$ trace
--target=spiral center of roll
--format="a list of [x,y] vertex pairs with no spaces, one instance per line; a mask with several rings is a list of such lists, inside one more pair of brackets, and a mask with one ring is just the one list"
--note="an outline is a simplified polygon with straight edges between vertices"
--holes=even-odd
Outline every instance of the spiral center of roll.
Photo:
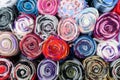
[[4,39],[2,42],[2,47],[6,49],[10,49],[11,44],[9,40],[10,39]]
[[24,7],[28,10],[32,9],[31,8],[31,3],[30,2],[26,2],[25,4],[24,2]]
[[93,67],[93,71],[94,73],[98,73],[99,71],[99,67],[97,65]]
[[66,75],[70,78],[72,78],[76,75],[76,71],[75,68],[71,67],[68,67],[66,71]]
[[0,65],[0,74],[1,74],[5,73],[7,69],[6,66],[2,65]]

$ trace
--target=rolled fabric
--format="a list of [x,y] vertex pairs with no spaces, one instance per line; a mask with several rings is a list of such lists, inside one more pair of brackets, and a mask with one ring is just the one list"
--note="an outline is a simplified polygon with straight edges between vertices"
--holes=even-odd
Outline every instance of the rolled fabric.
[[11,74],[13,73],[11,73],[13,69],[13,63],[10,61],[4,58],[0,58],[0,80],[11,80]]
[[14,72],[14,79],[17,80],[36,80],[36,69],[34,65],[31,61],[23,59],[21,60],[15,65]]
[[104,41],[99,43],[97,49],[97,55],[101,57],[106,61],[113,61],[120,57],[120,56],[119,52],[120,54],[119,47],[119,43],[117,41],[113,40],[107,40],[109,41]]
[[76,17],[77,24],[79,28],[81,33],[89,33],[93,31],[95,26],[95,24],[99,16],[99,12],[97,11],[98,10],[92,7],[88,7],[90,8],[86,8],[81,11],[79,15],[78,13],[78,17]]
[[29,15],[23,14],[21,14],[21,16],[20,14],[14,22],[14,26],[11,27],[11,31],[12,29],[13,33],[15,33],[15,34],[18,38],[19,39],[20,39],[27,34],[32,32],[34,28],[35,23],[33,18]]
[[99,40],[105,40],[112,39],[118,36],[119,32],[120,25],[119,21],[120,23],[120,18],[118,14],[110,12],[109,13],[105,13],[103,14],[99,17],[95,26],[94,33],[94,37],[98,39]]
[[72,18],[67,18],[65,19],[61,19],[59,23],[57,28],[58,36],[60,36],[63,40],[68,41],[72,41],[76,39],[79,34],[78,25],[77,27],[76,21]]
[[83,58],[94,55],[96,51],[96,44],[95,39],[94,41],[91,37],[87,36],[82,36],[78,38],[79,39],[75,41],[74,48],[75,55],[79,58]]
[[44,14],[55,15],[56,14],[58,10],[59,0],[38,0],[37,4],[38,10],[40,13],[46,15]]
[[17,3],[17,9],[21,12],[28,14],[38,14],[37,5],[37,0],[18,0]]
[[61,0],[59,5],[58,8],[58,16],[62,18],[71,17],[76,17],[76,15],[80,13],[86,6],[86,1],[84,0]]
[[58,20],[55,16],[49,15],[42,15],[44,16],[41,15],[37,17],[36,24],[35,33],[39,35],[40,35],[41,38],[45,39],[51,34],[55,34],[56,33],[56,29],[58,25]]
[[117,4],[116,5],[113,10],[113,12],[115,12],[119,14],[120,16],[120,0],[118,0]]
[[[103,59],[98,56],[92,56],[87,58],[83,61],[83,65],[85,72],[85,80],[103,80],[103,79],[107,77],[109,69],[108,67],[108,63],[106,63]],[[106,80],[107,79],[105,79],[105,80]]]
[[0,0],[0,8],[7,7],[12,7],[16,4],[17,0]]
[[110,73],[111,71],[112,76],[114,79],[115,80],[120,80],[120,59],[116,59],[118,60],[113,61],[110,66],[110,71],[111,69]]
[[68,56],[69,52],[69,47],[67,43],[57,36],[51,35],[50,35],[47,40],[43,43],[42,50],[43,53],[46,58],[56,61],[58,61],[62,59],[64,59]]
[[99,11],[105,13],[103,12],[108,12],[112,10],[115,6],[117,4],[118,0],[93,0],[92,3],[95,8],[99,10]]
[[22,53],[23,54],[29,59],[34,59],[38,57],[39,55],[40,57],[41,51],[41,46],[39,45],[42,41],[42,39],[40,37],[33,33],[29,33],[31,34],[28,34],[22,38],[21,42],[20,40],[20,46],[19,44],[20,48],[20,49]]
[[18,52],[19,48],[18,45],[18,41],[16,37],[15,38],[15,34],[14,36],[11,32],[0,32],[0,56],[7,57],[15,56]]
[[43,60],[38,64],[37,71],[37,75],[39,80],[57,80],[59,69],[59,68],[55,62],[51,60],[47,59],[44,60]]
[[[0,30],[5,30],[10,28],[11,25],[12,27],[12,22],[14,21],[15,17],[15,13],[13,9],[11,8],[0,8]],[[1,4],[1,3],[0,2],[0,4]]]
[[68,60],[63,63],[60,67],[59,79],[62,80],[83,80],[84,77],[83,66],[80,61],[76,60],[78,59],[74,59],[72,60]]

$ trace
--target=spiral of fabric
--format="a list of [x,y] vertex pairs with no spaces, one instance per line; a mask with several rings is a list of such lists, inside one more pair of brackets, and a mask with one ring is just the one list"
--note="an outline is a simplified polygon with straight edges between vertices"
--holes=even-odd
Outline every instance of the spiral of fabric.
[[35,33],[39,35],[40,37],[44,39],[48,38],[50,34],[56,34],[56,29],[58,25],[58,20],[55,16],[49,15],[42,15],[44,16],[41,15],[37,17],[36,24]]
[[100,16],[97,21],[95,26],[94,33],[94,37],[100,40],[105,40],[112,39],[118,36],[119,32],[120,25],[119,21],[120,23],[120,18],[118,14],[111,12],[107,13],[105,13]]
[[15,35],[10,32],[6,32],[8,31],[4,32],[0,32],[0,56],[7,57],[15,56],[18,52],[19,51],[18,42],[17,37],[16,39]]
[[[102,79],[107,77],[108,73],[108,63],[106,63],[103,59],[98,56],[93,56],[86,58],[83,62],[83,64],[85,72],[85,80],[104,80]],[[105,80],[106,80],[107,79],[105,79]]]
[[83,66],[80,61],[76,60],[78,59],[74,59],[72,60],[68,60],[63,63],[60,67],[60,72],[59,79],[62,80],[83,80],[84,77]]
[[11,27],[12,32],[16,35],[18,39],[20,39],[27,34],[32,32],[34,30],[34,26],[35,24],[34,19],[30,16],[25,14],[21,14],[21,16],[20,14],[14,22],[14,26]]
[[56,14],[58,10],[59,0],[38,0],[37,4],[38,10],[41,14],[45,14],[54,15]]
[[17,80],[36,80],[36,69],[34,65],[31,61],[23,59],[19,61],[18,62],[15,66],[14,71],[14,79]]
[[82,36],[78,38],[75,42],[74,47],[75,55],[79,58],[83,58],[94,55],[96,51],[96,44],[95,39],[94,41],[91,37],[87,36]]
[[43,53],[46,58],[56,61],[58,61],[67,57],[69,53],[69,47],[67,43],[63,40],[57,36],[53,35],[50,35],[47,40],[43,43],[42,50]]
[[59,68],[55,62],[51,60],[47,59],[43,60],[39,63],[37,70],[37,73],[39,80],[56,80],[58,76],[58,74],[59,70],[58,72]]
[[40,56],[42,49],[41,51],[41,46],[39,45],[42,41],[42,39],[40,37],[33,33],[29,33],[31,34],[28,34],[22,38],[21,42],[20,40],[20,46],[19,44],[20,48],[20,49],[22,53],[23,54],[29,59],[34,59],[38,57],[39,56]]

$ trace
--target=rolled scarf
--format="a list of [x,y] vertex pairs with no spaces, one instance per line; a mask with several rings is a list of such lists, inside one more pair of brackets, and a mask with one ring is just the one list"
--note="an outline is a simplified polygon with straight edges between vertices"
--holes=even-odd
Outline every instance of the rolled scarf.
[[43,15],[45,16],[40,15],[39,17],[38,15],[36,22],[36,26],[35,30],[36,34],[40,35],[41,38],[45,39],[51,34],[55,34],[56,33],[56,29],[58,25],[58,20],[55,16],[49,15]]
[[84,0],[61,0],[59,5],[58,8],[58,16],[62,18],[71,17],[76,17],[76,15],[80,13],[86,6],[86,1]]
[[111,71],[112,76],[114,79],[115,80],[120,80],[120,59],[116,59],[118,60],[113,61],[110,66],[110,71],[111,69],[110,73]]
[[97,20],[99,16],[99,12],[97,11],[98,10],[92,7],[88,7],[90,8],[86,8],[81,11],[79,15],[78,13],[78,17],[76,17],[77,24],[79,27],[81,33],[89,33],[93,31],[95,26],[96,20]]
[[[13,9],[11,8],[0,8],[0,30],[5,30],[10,28],[11,25],[12,27],[12,22],[14,21],[15,17],[15,13]],[[0,2],[0,4],[1,4],[1,3]]]
[[12,7],[16,4],[17,0],[0,0],[0,8],[7,7]]
[[61,19],[59,23],[57,28],[58,36],[60,36],[63,40],[68,41],[72,41],[76,39],[79,34],[78,25],[77,27],[76,21],[72,18],[67,18],[65,19]]
[[11,32],[0,32],[0,56],[6,57],[10,57],[16,55],[17,54],[19,49],[17,48],[19,48],[18,45],[18,41],[16,37],[15,38],[15,34],[14,36]]
[[113,61],[120,57],[119,51],[120,53],[119,48],[119,43],[117,41],[113,40],[107,40],[109,41],[104,41],[98,44],[97,51],[97,55],[101,57],[106,61]]
[[36,69],[33,63],[28,60],[22,59],[24,60],[19,61],[15,66],[14,71],[14,79],[17,80],[36,80]]
[[38,10],[40,13],[46,15],[44,14],[55,15],[56,14],[58,10],[59,0],[38,0],[37,4]]
[[59,68],[55,62],[51,60],[47,59],[43,60],[39,63],[37,70],[37,75],[39,80],[57,80],[59,69]]
[[33,33],[29,33],[31,34],[28,34],[22,38],[22,40],[20,42],[20,49],[23,54],[29,59],[34,59],[38,57],[41,53],[41,45],[40,45],[42,41],[42,39],[40,37]]
[[103,12],[108,12],[112,10],[115,6],[117,4],[118,0],[93,0],[92,3],[95,8],[99,10],[99,11],[105,13]]
[[75,41],[74,47],[75,55],[79,58],[83,58],[94,55],[96,51],[96,44],[95,39],[94,41],[91,37],[87,36],[82,36],[78,38],[79,39]]
[[21,12],[28,14],[33,14],[37,15],[38,14],[37,5],[37,0],[18,0],[17,3],[17,9]]
[[4,58],[0,58],[0,80],[7,80],[11,79],[11,73],[13,69],[13,65],[12,62]]
[[35,23],[33,18],[31,16],[24,14],[20,15],[19,16],[14,22],[14,26],[11,27],[11,31],[12,29],[13,33],[15,33],[15,34],[18,38],[19,39],[20,39],[27,34],[32,32],[34,28]]
[[[108,68],[109,70],[108,65],[102,58],[101,58],[97,56],[93,56],[86,58],[83,62],[83,64],[85,72],[85,80],[103,80],[103,79],[107,77],[108,73]],[[106,80],[107,79],[105,79],[105,80]]]
[[80,61],[79,61],[75,59],[73,60],[68,60],[63,63],[60,67],[59,79],[62,80],[83,80],[84,77],[83,66]]
[[110,12],[109,13],[105,13],[103,14],[99,17],[95,26],[94,33],[94,37],[99,40],[105,40],[112,39],[118,36],[119,32],[120,25],[119,21],[120,23],[120,18],[118,14]]
[[117,4],[116,5],[113,10],[113,12],[115,12],[119,14],[120,16],[120,0],[118,0]]
[[42,50],[43,53],[46,58],[56,61],[58,61],[67,57],[69,53],[69,47],[67,43],[57,36],[51,35],[50,35],[47,40],[43,43]]

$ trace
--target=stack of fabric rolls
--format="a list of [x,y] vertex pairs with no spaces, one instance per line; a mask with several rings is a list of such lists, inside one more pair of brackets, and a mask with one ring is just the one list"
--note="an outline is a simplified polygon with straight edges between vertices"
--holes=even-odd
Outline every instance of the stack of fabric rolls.
[[120,0],[0,0],[0,80],[120,80]]

